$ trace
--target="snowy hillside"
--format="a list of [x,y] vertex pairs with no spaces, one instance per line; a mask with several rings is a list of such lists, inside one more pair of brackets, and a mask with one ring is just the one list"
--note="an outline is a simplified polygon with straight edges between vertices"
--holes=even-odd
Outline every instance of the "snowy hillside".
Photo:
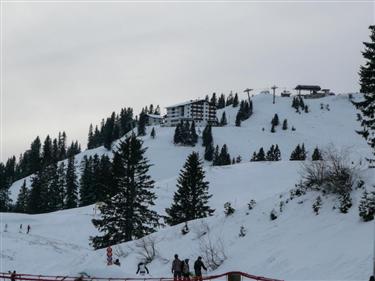
[[[226,260],[214,273],[236,270],[288,280],[366,280],[370,274],[373,233],[373,224],[360,222],[358,215],[358,204],[359,190],[353,193],[353,206],[347,215],[332,209],[337,202],[330,196],[323,198],[323,206],[318,217],[314,214],[311,206],[317,194],[311,192],[290,201],[289,191],[299,181],[300,161],[289,161],[289,156],[296,145],[304,143],[310,159],[314,147],[324,148],[331,145],[339,149],[349,149],[352,161],[360,167],[362,177],[369,189],[374,182],[373,171],[367,170],[364,158],[370,156],[370,150],[364,140],[354,132],[359,126],[356,117],[356,111],[346,96],[336,96],[313,100],[305,100],[311,112],[298,114],[291,106],[291,98],[277,97],[276,104],[272,104],[272,95],[257,95],[253,97],[254,115],[235,128],[234,123],[238,108],[228,107],[218,111],[218,119],[225,110],[229,125],[213,128],[214,143],[221,146],[226,143],[232,157],[242,156],[242,163],[220,167],[212,167],[209,162],[205,162],[206,176],[210,183],[209,192],[213,195],[209,205],[216,209],[215,216],[189,223],[190,232],[184,237],[181,233],[182,225],[162,229],[149,237],[156,243],[157,257],[149,266],[152,277],[170,276],[170,262],[175,253],[192,261],[202,252],[201,247],[209,237],[217,246],[222,242]],[[52,274],[76,274],[82,271],[98,276],[135,276],[136,266],[141,257],[136,241],[116,246],[114,252],[120,256],[121,267],[106,267],[105,250],[93,251],[88,244],[88,237],[97,233],[91,222],[94,215],[93,206],[39,215],[1,213],[1,230],[8,223],[8,232],[2,232],[1,271],[16,269],[25,273]],[[190,152],[196,149],[202,156],[204,149],[200,143],[195,147],[182,147],[173,145],[174,128],[156,127],[156,139],[144,137],[144,145],[148,147],[146,154],[152,164],[150,174],[156,182],[156,209],[161,215],[171,204],[178,173]],[[252,153],[262,147],[267,151],[272,144],[280,146],[282,162],[249,162]],[[278,126],[275,133],[271,133],[271,120],[276,112],[281,122],[287,118],[289,127],[285,132]],[[76,157],[77,169],[84,155],[112,154],[102,147],[82,152]],[[236,210],[233,216],[226,217],[223,212],[223,206],[228,200]],[[270,221],[270,213],[273,208],[279,211],[281,200],[285,205],[277,220]],[[23,179],[14,183],[11,188],[11,196],[15,201]],[[30,234],[18,233],[18,227],[20,223],[33,226]],[[253,210],[248,210],[247,205],[252,198],[258,202]],[[247,231],[246,236],[238,237],[242,225]],[[320,103],[329,104],[330,111],[321,109]]]

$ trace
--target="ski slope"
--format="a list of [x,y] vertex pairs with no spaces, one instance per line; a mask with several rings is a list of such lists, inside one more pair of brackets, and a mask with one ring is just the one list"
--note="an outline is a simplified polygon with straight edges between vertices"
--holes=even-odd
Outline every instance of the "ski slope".
[[[218,111],[218,119],[225,110],[229,122],[227,126],[213,128],[214,143],[221,146],[226,143],[232,157],[242,156],[243,161],[239,164],[221,167],[213,167],[205,161],[206,176],[210,184],[209,192],[213,195],[209,203],[216,211],[213,217],[189,223],[190,232],[183,237],[181,233],[182,225],[165,228],[151,235],[157,246],[158,257],[148,266],[152,276],[170,276],[170,262],[176,252],[183,258],[190,258],[191,264],[200,253],[201,240],[209,237],[214,241],[222,240],[227,259],[214,273],[236,270],[245,271],[254,274],[289,280],[366,280],[370,274],[373,233],[373,224],[360,222],[357,209],[359,191],[353,192],[354,204],[349,213],[344,215],[333,209],[336,200],[331,197],[324,198],[321,213],[318,217],[313,212],[311,206],[317,195],[310,193],[289,202],[277,220],[271,221],[269,217],[271,209],[279,209],[279,202],[288,198],[288,192],[299,180],[300,162],[288,161],[291,151],[299,144],[304,143],[310,157],[314,147],[324,148],[328,146],[349,150],[352,162],[359,166],[368,188],[375,182],[372,171],[366,170],[365,158],[372,153],[363,139],[354,132],[360,128],[356,118],[356,111],[346,95],[342,95],[313,100],[305,100],[311,112],[298,114],[291,106],[292,98],[276,97],[276,104],[272,104],[272,95],[261,94],[253,97],[254,115],[235,128],[234,123],[238,108],[227,107]],[[136,266],[141,257],[135,241],[119,245],[114,252],[122,248],[121,267],[109,267],[105,265],[105,250],[93,251],[88,244],[88,238],[97,233],[90,221],[95,214],[92,206],[80,208],[39,215],[1,214],[1,232],[8,223],[8,232],[1,234],[1,271],[16,270],[27,273],[50,274],[76,274],[82,271],[98,276],[135,276]],[[193,149],[203,155],[204,149],[200,143],[195,147],[182,147],[173,145],[174,128],[156,127],[156,139],[144,136],[144,145],[148,147],[146,154],[152,164],[150,174],[156,182],[155,191],[158,197],[155,208],[161,215],[171,205],[179,170]],[[262,147],[266,152],[273,143],[280,146],[282,162],[249,162],[252,153]],[[289,129],[284,131],[278,126],[275,133],[271,133],[271,120],[276,112],[281,122],[287,117]],[[76,158],[77,172],[81,160],[86,155],[102,154],[113,155],[102,147],[82,152]],[[233,216],[224,217],[223,204],[229,200],[236,211]],[[11,197],[15,201],[23,179],[14,183],[11,188]],[[29,223],[33,228],[30,234],[18,233],[18,228],[21,223],[25,226]],[[258,202],[254,210],[247,211],[247,203],[253,198]],[[241,224],[248,230],[245,237],[238,237]],[[198,239],[201,229],[209,229],[209,233]],[[329,104],[330,111],[320,109],[320,103]],[[30,176],[26,181],[30,186]],[[297,131],[290,130],[293,125]]]

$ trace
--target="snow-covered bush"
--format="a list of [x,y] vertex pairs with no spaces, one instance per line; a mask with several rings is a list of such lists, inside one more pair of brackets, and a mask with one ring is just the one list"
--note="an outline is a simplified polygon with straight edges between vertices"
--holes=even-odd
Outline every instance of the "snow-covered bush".
[[248,209],[251,210],[256,206],[256,201],[253,199],[252,198],[248,204]]
[[273,209],[270,214],[270,219],[272,220],[276,220],[278,217],[278,215],[275,209]]
[[224,212],[226,216],[228,216],[232,215],[235,211],[236,210],[232,207],[230,202],[226,202],[224,205]]
[[355,166],[351,166],[348,157],[349,153],[345,150],[339,151],[331,147],[323,151],[323,160],[319,161],[307,161],[302,164],[302,185],[308,189],[316,190],[320,190],[324,193],[329,193],[341,195],[350,193],[357,175],[356,168]]
[[362,219],[365,222],[373,220],[375,215],[375,192],[370,192],[370,193],[365,190],[361,198],[359,206],[359,215]]
[[220,266],[227,258],[223,241],[221,238],[213,238],[210,234],[205,236],[200,239],[199,248],[200,250],[199,255],[202,256],[208,270],[215,270],[220,267]]
[[303,183],[298,183],[300,184],[295,184],[295,188],[290,190],[290,192],[289,190],[290,195],[289,199],[292,200],[295,198],[297,198],[305,194],[306,194],[306,188],[301,184]]
[[137,248],[137,252],[138,254],[145,263],[149,263],[153,261],[157,255],[156,242],[155,238],[148,236],[136,241],[135,246]]
[[247,232],[246,228],[242,225],[240,228],[239,237],[243,237],[246,236]]
[[350,193],[342,193],[344,194],[340,194],[339,201],[340,201],[340,205],[339,208],[341,213],[347,213],[348,211],[352,206],[352,201],[350,195]]
[[313,210],[316,215],[319,215],[319,211],[321,207],[322,203],[322,200],[320,196],[318,196],[312,206]]

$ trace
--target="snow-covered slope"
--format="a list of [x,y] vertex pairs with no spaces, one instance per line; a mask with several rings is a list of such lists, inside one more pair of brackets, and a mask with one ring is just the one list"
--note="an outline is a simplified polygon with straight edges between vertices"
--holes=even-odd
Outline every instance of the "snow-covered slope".
[[[287,160],[297,144],[304,143],[311,156],[312,150],[317,146],[321,148],[331,145],[339,149],[349,148],[353,162],[362,163],[360,167],[368,189],[374,181],[371,171],[367,171],[364,159],[370,155],[368,145],[354,132],[360,125],[355,121],[357,113],[345,95],[305,101],[311,112],[298,114],[291,106],[291,98],[277,97],[276,104],[272,104],[272,95],[257,95],[253,97],[254,114],[239,127],[233,125],[238,108],[228,107],[218,111],[218,119],[225,110],[229,122],[228,126],[213,128],[214,143],[220,146],[227,144],[232,158],[241,155],[243,163],[222,167],[213,167],[206,161],[205,166],[207,178],[210,183],[210,191],[213,195],[209,204],[216,209],[214,217],[189,223],[190,232],[182,237],[180,225],[163,229],[150,236],[157,242],[158,257],[149,266],[152,276],[170,276],[170,260],[176,252],[183,258],[195,259],[200,253],[201,240],[209,237],[217,243],[222,240],[227,258],[215,273],[237,270],[289,280],[308,279],[365,280],[371,274],[372,224],[360,222],[357,210],[359,191],[354,192],[354,205],[346,215],[332,209],[335,203],[332,197],[324,198],[321,214],[317,217],[310,206],[317,195],[312,192],[288,202],[277,220],[271,222],[269,215],[273,208],[278,210],[280,201],[286,201],[292,188],[299,179],[300,163]],[[1,214],[1,225],[8,224],[8,232],[1,235],[1,271],[15,269],[23,272],[51,274],[75,274],[82,271],[101,276],[134,276],[137,262],[140,258],[135,241],[118,246],[115,253],[122,249],[121,268],[105,266],[105,251],[93,251],[88,244],[88,237],[97,232],[90,222],[94,215],[93,206],[41,215]],[[199,151],[203,156],[203,149],[199,143],[195,148],[176,146],[172,143],[174,128],[156,127],[157,138],[144,137],[144,145],[148,147],[147,156],[152,164],[150,174],[156,181],[156,193],[158,197],[155,208],[161,215],[171,203],[179,170],[192,150]],[[283,161],[277,162],[248,162],[253,152],[261,147],[267,150],[273,144],[279,144]],[[270,133],[270,122],[276,112],[282,122],[286,117],[290,128],[285,132],[278,127],[276,133]],[[111,154],[101,147],[83,152],[76,157],[77,169],[84,155]],[[223,213],[223,204],[228,200],[237,211],[233,216],[225,217]],[[19,223],[32,224],[31,234],[18,233]],[[15,201],[22,179],[11,186],[12,197]],[[254,210],[247,211],[247,203],[253,198],[258,202]],[[241,224],[248,230],[244,238],[238,236]],[[209,233],[198,239],[201,229],[209,229]],[[320,103],[329,104],[330,111],[320,109]],[[297,131],[290,130],[293,125]]]

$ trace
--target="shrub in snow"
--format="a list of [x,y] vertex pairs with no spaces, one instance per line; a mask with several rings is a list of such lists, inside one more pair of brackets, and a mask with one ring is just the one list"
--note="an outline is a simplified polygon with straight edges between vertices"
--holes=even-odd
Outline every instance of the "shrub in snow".
[[275,127],[275,125],[272,125],[271,129],[271,133],[275,133],[276,132]]
[[219,238],[214,238],[209,234],[200,239],[199,246],[199,254],[203,259],[206,266],[208,270],[215,270],[220,267],[220,266],[227,258],[223,241]]
[[189,233],[190,230],[189,229],[187,222],[185,222],[185,224],[181,230],[182,235],[187,235],[185,234]]
[[145,263],[149,263],[153,261],[155,258],[157,254],[156,245],[156,240],[149,236],[141,239],[136,242],[135,245],[137,253]]
[[361,198],[359,206],[359,215],[362,219],[365,222],[373,220],[375,215],[375,192],[368,193],[365,189]]
[[270,214],[270,219],[272,220],[276,220],[278,217],[276,210],[273,209]]
[[340,203],[340,204],[339,208],[341,213],[347,213],[348,211],[352,206],[352,201],[350,195],[350,193],[343,193],[345,194],[341,194],[339,199]]
[[232,215],[235,211],[236,210],[232,207],[230,202],[226,202],[224,205],[224,212],[226,216],[228,216]]
[[282,130],[287,130],[288,128],[287,119],[284,119],[282,127]]
[[293,125],[291,129],[293,131],[295,131],[296,129]]
[[285,205],[284,201],[280,201],[279,206],[279,210],[281,214],[283,211],[284,205]]
[[248,209],[251,210],[256,206],[256,201],[253,199],[249,201],[251,202],[248,203]]
[[306,194],[306,189],[302,184],[301,182],[300,184],[296,184],[294,189],[290,190],[290,200],[294,200],[293,199],[301,196],[305,194]]
[[247,231],[243,225],[240,227],[239,237],[244,237],[245,235],[246,237]]
[[322,204],[322,200],[320,196],[318,196],[312,206],[314,212],[317,216],[319,214],[319,210],[320,210]]

